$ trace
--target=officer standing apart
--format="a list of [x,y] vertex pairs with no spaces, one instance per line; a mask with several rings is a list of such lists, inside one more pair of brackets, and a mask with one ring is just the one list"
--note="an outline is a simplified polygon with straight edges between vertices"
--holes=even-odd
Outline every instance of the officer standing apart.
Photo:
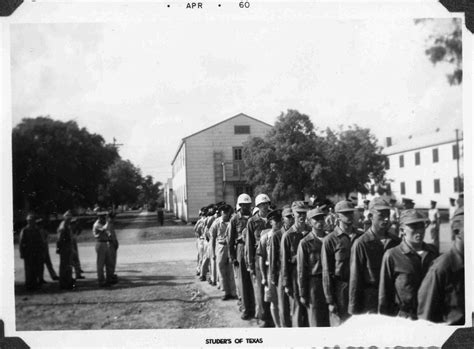
[[312,228],[311,232],[301,240],[298,248],[297,255],[298,284],[301,304],[306,307],[308,315],[309,327],[326,327],[330,326],[328,306],[325,299],[322,281],[322,269],[321,256],[322,242],[325,236],[324,228],[325,220],[325,214],[319,207],[309,211],[307,216],[310,221]]
[[[281,276],[281,239],[283,235],[287,231],[293,226],[294,222],[294,218],[293,213],[289,205],[282,210],[283,226],[281,230],[281,235],[278,239],[278,246],[276,239],[272,245],[274,250],[273,255],[278,257],[274,262],[273,270],[277,269]],[[282,276],[278,277],[279,282],[278,285],[278,296],[280,317],[281,327],[291,327],[292,323],[290,301],[288,294],[285,292],[283,284],[283,279]]]
[[346,200],[337,203],[335,207],[338,222],[334,230],[324,239],[321,257],[323,270],[323,285],[326,301],[329,306],[331,327],[337,326],[348,319],[348,299],[350,267],[350,260],[351,240],[350,235],[356,234],[353,226],[354,214],[354,207],[352,203]]
[[37,228],[34,214],[28,214],[26,219],[27,225],[21,230],[19,240],[19,247],[20,257],[24,259],[25,275],[25,285],[27,290],[35,290],[41,288],[43,257],[44,243],[39,229]]
[[242,314],[241,318],[244,320],[250,320],[254,315],[255,308],[253,287],[251,278],[245,260],[245,249],[243,232],[247,225],[250,216],[252,200],[248,194],[244,193],[238,196],[237,203],[239,210],[231,219],[229,225],[229,233],[228,237],[229,255],[234,267],[234,271],[237,289],[241,299],[241,310]]
[[403,237],[403,241],[397,246],[389,250],[384,254],[380,276],[379,295],[379,302],[378,309],[381,314],[392,316],[398,316],[415,320],[417,317],[417,296],[420,285],[430,266],[438,254],[434,246],[423,243],[425,231],[426,218],[419,212],[414,209],[402,211],[400,220]]
[[[96,245],[95,247],[97,255],[97,272],[99,287],[109,287],[113,282],[113,263],[111,251],[109,245],[111,242],[111,235],[108,229],[106,218],[107,212],[98,212],[98,220],[94,223],[93,228],[93,234],[96,240]],[[105,277],[104,274],[104,266],[105,268]]]
[[292,327],[308,327],[306,308],[300,303],[300,296],[298,287],[297,256],[298,246],[301,240],[307,231],[306,218],[307,208],[303,201],[294,201],[291,206],[295,222],[291,228],[283,234],[282,238],[280,251],[281,255],[281,274],[284,289],[289,298],[292,322]]
[[227,242],[227,231],[231,214],[232,214],[232,206],[225,204],[219,208],[220,217],[216,219],[211,227],[211,238],[215,245],[215,254],[217,267],[221,288],[225,293],[221,300],[237,299],[235,282],[234,278],[233,269],[229,258]]
[[71,211],[67,210],[63,216],[64,220],[60,224],[58,228],[58,233],[59,235],[57,243],[57,252],[60,256],[59,279],[60,287],[63,289],[75,289],[75,281],[72,277],[73,255],[73,245],[71,223],[72,215]]
[[384,253],[388,249],[396,246],[400,243],[400,239],[389,232],[390,224],[389,218],[390,212],[390,204],[380,197],[376,197],[369,203],[369,208],[371,215],[371,225],[363,235],[355,241],[351,249],[350,277],[349,290],[349,305],[348,310],[350,314],[355,315],[369,313],[377,313],[378,309],[378,290],[381,266]]
[[272,327],[272,322],[269,303],[264,302],[264,287],[262,284],[260,267],[256,255],[257,244],[260,240],[260,235],[263,230],[271,228],[271,226],[267,219],[267,216],[269,212],[270,198],[265,194],[259,194],[255,199],[255,205],[258,210],[259,211],[249,218],[247,225],[247,234],[245,238],[245,246],[248,264],[248,269],[252,278],[256,308],[255,311],[255,316],[262,321],[261,327]]
[[418,318],[427,320],[438,323],[444,323],[461,326],[465,324],[465,298],[464,294],[465,290],[464,265],[464,210],[461,206],[453,215],[451,222],[451,229],[454,241],[450,250],[439,257],[430,268],[421,285],[418,294]]
[[434,245],[439,253],[440,242],[439,241],[440,215],[437,207],[436,206],[438,202],[431,200],[430,205],[431,207],[428,212],[429,224],[429,234],[426,234],[425,238],[425,242]]

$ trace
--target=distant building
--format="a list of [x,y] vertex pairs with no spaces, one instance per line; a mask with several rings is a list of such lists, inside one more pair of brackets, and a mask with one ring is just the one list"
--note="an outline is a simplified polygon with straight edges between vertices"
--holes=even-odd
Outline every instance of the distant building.
[[252,188],[248,186],[244,179],[243,173],[244,169],[242,149],[243,143],[251,137],[263,137],[273,126],[241,113],[182,139],[172,163],[173,210],[176,216],[184,221],[189,222],[197,220],[200,208],[209,204],[224,201],[234,206],[238,195],[244,192],[253,195]]
[[463,189],[463,136],[459,130],[457,137],[455,130],[449,131],[442,131],[438,130],[434,133],[409,137],[392,142],[392,138],[387,138],[384,152],[388,157],[386,177],[391,183],[391,191],[398,201],[403,197],[408,197],[414,200],[417,208],[429,208],[431,199],[437,201],[439,208],[449,208],[449,197],[456,198]]
[[166,184],[165,182],[164,191],[164,206],[166,211],[172,211],[173,207],[173,195],[172,178],[168,178]]

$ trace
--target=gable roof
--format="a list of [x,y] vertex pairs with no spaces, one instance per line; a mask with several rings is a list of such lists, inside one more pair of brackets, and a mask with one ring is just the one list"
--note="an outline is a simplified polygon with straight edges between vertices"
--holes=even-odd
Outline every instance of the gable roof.
[[174,156],[172,161],[171,164],[173,164],[175,160],[186,140],[196,135],[222,124],[231,120],[238,117],[245,117],[252,120],[260,123],[266,126],[271,127],[273,126],[269,124],[253,117],[247,115],[243,113],[238,113],[240,114],[235,115],[217,123],[208,127],[183,138],[182,139],[177,151]]

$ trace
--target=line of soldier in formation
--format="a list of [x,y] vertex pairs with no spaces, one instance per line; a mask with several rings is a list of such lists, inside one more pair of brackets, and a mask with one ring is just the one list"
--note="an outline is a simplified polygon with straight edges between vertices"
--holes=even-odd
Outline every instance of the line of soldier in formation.
[[355,208],[350,200],[339,201],[333,209],[325,205],[309,209],[303,201],[296,201],[281,209],[271,208],[270,198],[265,194],[256,195],[253,213],[251,209],[252,201],[249,195],[241,194],[238,198],[235,214],[229,204],[221,203],[201,208],[200,217],[194,228],[197,236],[197,274],[201,279],[219,287],[224,293],[222,300],[237,299],[242,320],[259,319],[259,327],[315,327],[338,326],[352,315],[372,313],[458,325],[464,324],[464,208],[459,206],[451,216],[452,246],[448,252],[439,256],[439,221],[437,246],[424,242],[425,230],[430,225],[425,216],[406,201],[397,221],[391,221],[390,216],[394,217],[393,206],[379,196],[366,203],[370,219],[362,219],[365,229],[356,229]]
[[[63,216],[63,220],[57,229],[58,235],[56,246],[56,252],[60,258],[58,277],[51,262],[49,251],[47,231],[40,226],[41,219],[36,219],[33,213],[27,214],[27,225],[20,231],[19,246],[20,257],[24,260],[25,276],[25,285],[27,290],[35,290],[40,289],[42,284],[46,282],[43,277],[44,273],[44,265],[46,265],[53,280],[59,280],[60,289],[75,289],[77,279],[84,279],[79,258],[77,242],[77,237],[81,232],[78,220],[73,218],[72,212],[68,210]],[[103,211],[96,213],[98,218],[93,225],[92,232],[96,242],[95,248],[97,256],[97,276],[100,287],[108,287],[118,282],[115,270],[117,257],[118,241],[116,236],[113,222],[114,214]],[[75,274],[73,279],[73,269]]]

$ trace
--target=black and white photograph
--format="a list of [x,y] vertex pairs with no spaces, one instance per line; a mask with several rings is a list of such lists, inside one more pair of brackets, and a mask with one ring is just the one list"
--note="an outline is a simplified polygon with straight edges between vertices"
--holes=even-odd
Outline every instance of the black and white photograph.
[[2,162],[1,313],[7,335],[21,337],[31,347],[145,347],[166,345],[291,346],[378,345],[441,346],[456,328],[472,326],[471,236],[464,245],[464,207],[472,211],[470,196],[472,116],[472,33],[466,29],[463,15],[448,12],[439,2],[330,4],[323,2],[145,2],[137,4],[39,1],[22,4],[13,15],[0,21],[2,45]]

